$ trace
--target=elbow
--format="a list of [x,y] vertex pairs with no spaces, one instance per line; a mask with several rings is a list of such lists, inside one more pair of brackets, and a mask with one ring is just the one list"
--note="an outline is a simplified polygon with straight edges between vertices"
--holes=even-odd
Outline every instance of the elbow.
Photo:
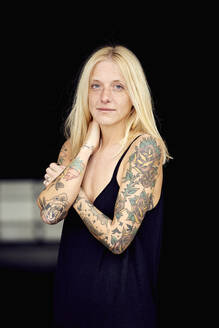
[[49,205],[51,204],[47,204],[41,211],[40,214],[43,221],[44,222],[47,224],[52,225],[56,224],[65,218],[67,214],[67,211],[64,211],[60,213],[59,208],[58,211],[56,207],[54,207],[54,208]]
[[59,222],[58,218],[57,217],[57,213],[53,213],[55,212],[52,210],[50,205],[46,203],[45,198],[41,198],[40,195],[37,199],[37,204],[40,210],[40,215],[43,222],[50,225],[53,225]]
[[113,254],[117,255],[121,255],[126,250],[128,246],[124,247],[121,247],[121,245],[114,245],[114,246],[110,248],[110,250]]
[[49,204],[42,210],[41,211],[41,217],[43,221],[47,224],[52,225],[56,224],[63,220],[67,216],[68,212],[68,209],[64,209],[62,210],[58,207],[51,208]]
[[43,208],[42,209],[39,205],[40,209],[40,216],[43,222],[47,224],[52,225],[56,223],[54,220],[53,219],[52,221],[48,215],[47,211]]
[[115,255],[121,255],[127,248],[129,244],[124,238],[120,237],[121,238],[116,238],[111,236],[110,240],[112,241],[110,243],[109,241],[106,245],[109,250]]
[[113,254],[116,255],[121,255],[125,250],[126,249],[122,250],[110,249]]
[[42,217],[43,222],[49,225],[52,225],[56,224],[60,221],[62,220],[60,218],[55,216],[54,214],[50,213],[49,213],[43,209],[42,209],[40,213],[41,219]]
[[41,210],[40,213],[41,218],[43,222],[50,225],[55,224],[53,221],[48,219],[48,217],[47,213],[43,210]]
[[123,251],[119,251],[111,250],[111,252],[115,255],[119,255],[123,253]]
[[67,215],[69,207],[69,203],[68,203],[63,195],[60,195],[53,198],[48,201],[40,193],[40,195],[37,200],[37,203],[40,209],[40,214],[43,221],[47,224],[51,225],[56,224],[65,218]]

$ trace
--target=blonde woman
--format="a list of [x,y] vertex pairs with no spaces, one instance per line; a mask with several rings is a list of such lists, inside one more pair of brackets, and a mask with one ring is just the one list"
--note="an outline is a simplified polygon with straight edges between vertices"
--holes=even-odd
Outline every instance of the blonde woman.
[[49,224],[55,224],[64,219],[64,223],[60,245],[55,284],[54,319],[56,327],[120,327],[151,328],[157,326],[157,280],[162,233],[162,195],[163,165],[169,157],[166,146],[158,131],[154,118],[149,89],[142,67],[135,55],[128,49],[122,46],[110,47],[106,46],[94,52],[88,59],[81,72],[71,112],[66,122],[66,141],[61,150],[57,164],[53,162],[46,171],[44,183],[46,187],[37,198],[43,221]]

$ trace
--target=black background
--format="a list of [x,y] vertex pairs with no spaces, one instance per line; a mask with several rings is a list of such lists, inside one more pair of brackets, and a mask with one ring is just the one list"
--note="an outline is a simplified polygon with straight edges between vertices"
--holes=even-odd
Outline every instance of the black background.
[[176,153],[178,149],[177,144],[182,135],[185,121],[183,117],[184,107],[188,96],[185,83],[187,79],[187,64],[191,61],[188,35],[184,25],[177,21],[177,16],[172,20],[161,21],[156,27],[156,19],[152,25],[146,22],[140,24],[123,21],[114,22],[110,24],[102,18],[99,22],[92,21],[80,22],[70,21],[61,15],[45,17],[41,14],[35,17],[30,15],[22,18],[19,23],[7,22],[5,29],[2,66],[3,66],[3,101],[2,113],[3,117],[1,133],[4,131],[2,138],[3,156],[1,174],[0,178],[42,178],[46,167],[51,161],[55,161],[63,141],[62,126],[71,105],[73,93],[81,67],[90,53],[98,47],[110,43],[121,44],[128,47],[137,55],[143,66],[151,90],[156,112],[160,122],[159,129],[167,143],[171,154],[177,159]]
[[[42,179],[46,168],[50,162],[56,161],[60,148],[64,141],[62,126],[71,106],[74,88],[81,68],[88,55],[99,46],[111,43],[124,45],[134,52],[142,63],[151,91],[159,129],[174,159],[164,166],[165,212],[164,237],[161,264],[160,287],[160,305],[161,327],[184,327],[188,321],[196,320],[194,304],[197,300],[197,281],[193,268],[196,261],[192,227],[192,215],[188,216],[188,205],[190,201],[187,189],[189,182],[189,165],[188,160],[191,150],[188,146],[191,128],[190,124],[193,113],[191,98],[194,90],[190,88],[194,75],[196,56],[194,49],[200,36],[196,23],[189,10],[172,12],[166,11],[160,17],[155,9],[149,13],[144,11],[141,18],[134,13],[123,11],[118,14],[116,10],[106,17],[109,5],[105,4],[99,14],[94,17],[92,12],[89,18],[83,16],[81,11],[72,11],[67,9],[64,13],[58,10],[54,13],[53,9],[44,11],[45,7],[25,8],[26,12],[18,15],[14,7],[4,23],[3,48],[2,53],[3,87],[1,119],[1,147],[2,153],[0,179]],[[38,284],[49,286],[49,294],[43,298],[44,311],[37,310],[39,314],[45,315],[46,298],[50,303],[51,279],[50,275],[43,280],[38,276]],[[34,307],[41,303],[40,294],[36,294],[36,286],[32,286],[33,294],[30,291],[32,287],[28,285],[28,296]],[[30,304],[20,296],[25,305]],[[138,14],[146,7],[139,7]],[[28,312],[33,313],[31,311],[32,307],[28,305]],[[191,113],[188,120],[188,109]],[[15,270],[14,277],[18,274]],[[31,276],[27,274],[25,279]]]

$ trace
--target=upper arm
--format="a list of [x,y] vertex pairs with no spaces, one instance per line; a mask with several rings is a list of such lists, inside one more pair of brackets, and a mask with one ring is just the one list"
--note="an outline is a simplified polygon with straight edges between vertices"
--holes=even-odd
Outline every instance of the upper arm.
[[148,135],[142,135],[130,148],[128,155],[128,159],[124,166],[123,171],[122,180],[115,205],[114,216],[112,227],[114,227],[115,244],[116,252],[120,253],[126,249],[133,239],[136,234],[147,211],[151,210],[157,203],[160,195],[162,183],[162,152],[158,140]]
[[72,152],[70,139],[69,139],[65,141],[65,142],[61,148],[58,158],[57,163],[61,165],[66,166],[72,161]]

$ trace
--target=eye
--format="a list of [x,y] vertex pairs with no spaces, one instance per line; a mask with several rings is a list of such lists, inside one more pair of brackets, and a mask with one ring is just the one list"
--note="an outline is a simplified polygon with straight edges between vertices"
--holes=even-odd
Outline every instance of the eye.
[[92,85],[91,83],[91,88],[93,89],[97,89],[101,86],[97,83],[93,83]]
[[115,84],[114,87],[114,89],[119,90],[119,91],[125,88],[120,84]]

